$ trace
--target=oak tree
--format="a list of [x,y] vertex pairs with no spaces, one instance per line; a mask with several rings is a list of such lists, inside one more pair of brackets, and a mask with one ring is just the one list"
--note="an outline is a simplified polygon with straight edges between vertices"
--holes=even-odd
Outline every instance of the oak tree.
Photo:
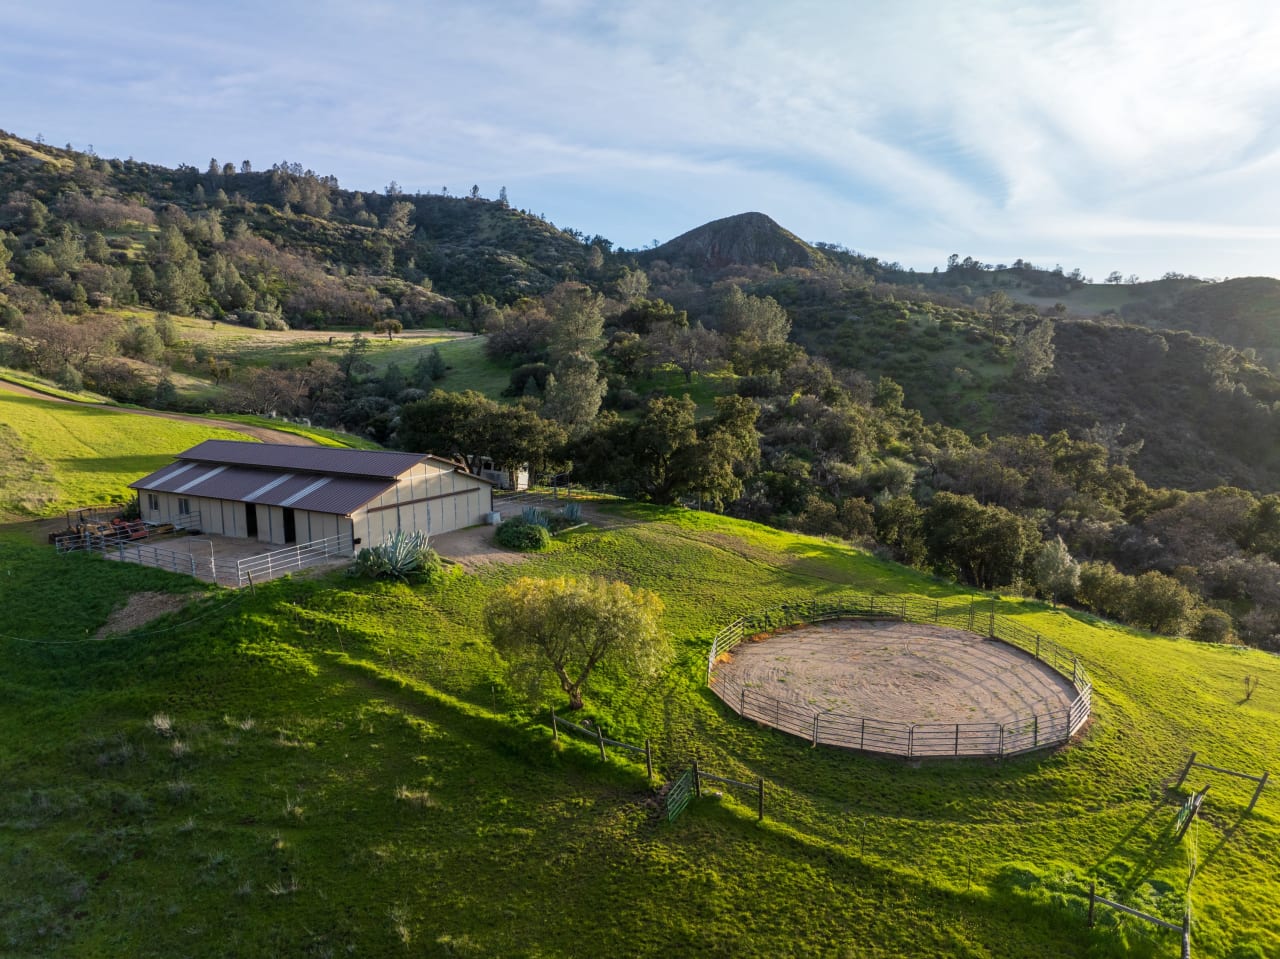
[[485,623],[489,635],[517,678],[526,680],[533,693],[551,678],[569,698],[570,709],[581,709],[586,685],[596,667],[604,660],[636,677],[654,673],[670,655],[670,645],[657,626],[664,607],[658,595],[620,582],[562,577],[544,580],[524,576],[494,595],[485,608]]

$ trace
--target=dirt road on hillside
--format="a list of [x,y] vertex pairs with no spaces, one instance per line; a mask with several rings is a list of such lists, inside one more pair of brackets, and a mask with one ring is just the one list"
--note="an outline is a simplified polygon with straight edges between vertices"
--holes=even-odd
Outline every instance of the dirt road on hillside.
[[214,426],[237,432],[263,442],[287,445],[315,445],[313,441],[303,436],[270,428],[248,425],[235,422],[176,413],[135,409],[80,402],[49,395],[0,379],[0,390],[48,401],[89,407],[96,409],[107,409],[144,416],[150,416],[201,425]]

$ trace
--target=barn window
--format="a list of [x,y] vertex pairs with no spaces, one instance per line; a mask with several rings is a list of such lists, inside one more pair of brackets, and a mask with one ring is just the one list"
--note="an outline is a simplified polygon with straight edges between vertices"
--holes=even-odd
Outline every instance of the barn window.
[[148,510],[152,512],[157,512],[159,509],[159,502],[158,495],[153,493],[147,493],[147,500]]
[[178,511],[180,515],[190,515],[191,511],[190,502],[188,498],[178,498]]

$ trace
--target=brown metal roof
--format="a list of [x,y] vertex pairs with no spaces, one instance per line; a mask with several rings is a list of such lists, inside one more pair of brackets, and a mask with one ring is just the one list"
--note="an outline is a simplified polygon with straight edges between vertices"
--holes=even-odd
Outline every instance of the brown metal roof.
[[426,459],[437,459],[423,454],[387,451],[352,450],[343,448],[317,447],[224,440],[207,440],[177,455],[179,460],[314,473],[387,478],[394,478]]
[[[370,451],[219,440],[208,440],[178,455],[178,461],[128,485],[135,489],[256,503],[344,515],[349,515],[395,486],[397,477],[422,462],[431,461],[447,471],[459,470],[456,464],[430,455],[385,451]],[[465,474],[479,482],[493,484],[482,477]]]
[[344,476],[322,476],[312,473],[293,473],[289,471],[227,467],[220,468],[207,463],[198,463],[185,470],[169,466],[129,485],[135,489],[278,506],[344,515],[348,515],[395,486],[395,480]]

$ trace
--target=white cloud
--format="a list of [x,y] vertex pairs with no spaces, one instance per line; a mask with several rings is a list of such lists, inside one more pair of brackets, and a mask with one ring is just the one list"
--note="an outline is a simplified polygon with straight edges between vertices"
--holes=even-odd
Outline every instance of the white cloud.
[[1207,7],[1178,0],[1155,7],[1133,0],[947,5],[921,0],[898,3],[739,2],[618,4],[595,0],[500,2],[226,4],[219,9],[141,1],[110,6],[51,0],[0,11],[0,107],[17,132],[113,146],[118,152],[169,163],[228,153],[264,165],[288,157],[366,189],[397,180],[412,189],[503,185],[552,217],[636,246],[666,223],[665,238],[697,224],[681,218],[760,208],[803,235],[906,261],[915,251],[950,248],[996,261],[1036,248],[1061,251],[1048,258],[1072,264],[1096,254],[1185,253],[1181,266],[1211,273],[1241,273],[1222,260],[1225,246],[1255,273],[1271,261],[1280,201],[1271,186],[1280,154],[1280,76],[1270,62],[1280,43],[1280,7],[1242,0]]

